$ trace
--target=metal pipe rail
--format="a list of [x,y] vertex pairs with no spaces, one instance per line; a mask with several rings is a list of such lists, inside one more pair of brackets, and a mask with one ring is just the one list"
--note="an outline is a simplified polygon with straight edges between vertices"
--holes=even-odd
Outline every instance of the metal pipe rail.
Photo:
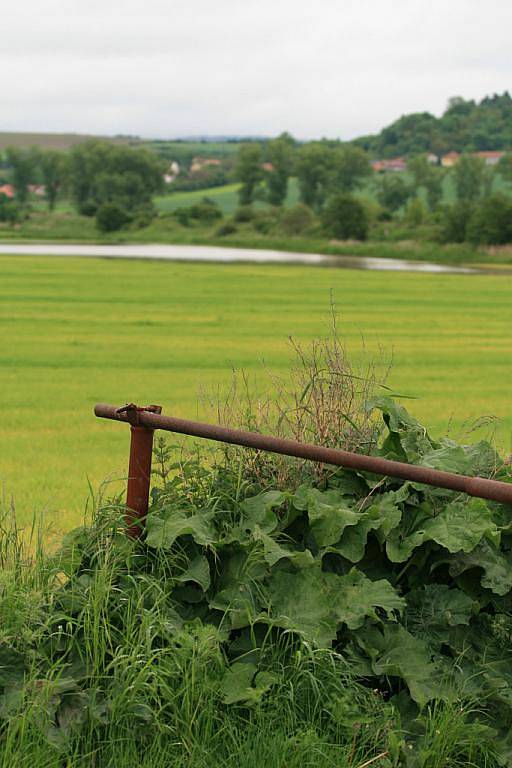
[[142,531],[141,518],[145,517],[148,509],[152,443],[153,432],[157,429],[276,453],[342,467],[415,482],[460,492],[476,497],[512,505],[512,483],[462,475],[392,460],[304,443],[293,440],[280,438],[162,415],[159,405],[140,408],[133,404],[120,407],[98,403],[94,408],[95,416],[131,424],[132,435],[127,498],[127,522],[130,536],[138,536]]

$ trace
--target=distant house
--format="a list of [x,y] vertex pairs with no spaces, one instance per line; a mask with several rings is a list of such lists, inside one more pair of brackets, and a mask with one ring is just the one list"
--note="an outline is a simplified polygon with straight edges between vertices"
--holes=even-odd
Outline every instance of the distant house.
[[267,172],[272,172],[274,169],[274,167],[272,163],[270,162],[263,162],[261,166],[262,169]]
[[379,172],[402,172],[406,170],[407,166],[406,160],[402,157],[397,158],[373,161],[371,165],[374,171]]
[[457,152],[453,151],[448,153],[441,158],[441,166],[448,168],[453,167],[458,161],[461,155]]
[[4,195],[8,197],[9,198],[14,198],[15,194],[15,191],[13,186],[9,184],[5,184],[1,186],[0,187],[0,195]]
[[221,166],[221,160],[216,158],[194,157],[191,164],[190,168],[190,172],[193,173],[202,171],[205,167],[216,166]]
[[432,165],[436,165],[438,164],[439,160],[438,156],[432,153],[429,153],[426,158],[428,163]]
[[481,158],[487,166],[493,166],[498,164],[501,159],[505,154],[503,151],[481,151],[474,153],[474,156]]

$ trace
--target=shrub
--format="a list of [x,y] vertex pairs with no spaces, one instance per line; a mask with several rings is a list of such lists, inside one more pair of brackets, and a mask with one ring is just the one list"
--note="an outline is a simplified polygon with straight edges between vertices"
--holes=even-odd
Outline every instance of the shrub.
[[446,206],[441,213],[441,223],[440,238],[442,242],[465,242],[467,235],[467,228],[475,207],[471,203],[464,201],[460,201],[451,206]]
[[405,222],[409,225],[413,227],[419,226],[425,222],[426,214],[425,206],[421,199],[417,198],[413,198],[408,204],[405,211]]
[[79,214],[89,217],[94,217],[98,209],[98,205],[95,201],[91,200],[85,200],[79,207]]
[[288,208],[283,210],[278,224],[285,234],[292,236],[300,235],[309,229],[312,225],[314,221],[314,215],[311,209],[303,203],[298,203]]
[[233,234],[237,232],[237,226],[232,222],[225,222],[219,226],[215,233],[216,236],[224,237]]
[[175,210],[173,214],[179,223],[183,226],[189,226],[190,222],[190,208],[186,207],[180,207]]
[[278,218],[274,209],[269,209],[256,212],[252,222],[253,229],[262,234],[268,234],[272,228],[276,225]]
[[499,193],[486,199],[476,208],[467,225],[467,239],[476,244],[483,244],[500,245],[512,242],[512,201]]
[[209,197],[203,197],[200,202],[190,206],[189,213],[191,218],[204,223],[211,223],[223,217],[223,213],[217,203]]
[[127,224],[132,221],[132,218],[125,210],[115,203],[103,203],[98,209],[96,215],[96,227],[102,232],[111,232],[120,230]]
[[363,204],[350,194],[342,193],[333,196],[328,199],[321,217],[324,229],[327,235],[340,240],[352,239],[363,240],[367,239],[368,229],[368,215]]
[[191,220],[208,224],[222,218],[223,214],[220,208],[215,201],[207,197],[203,197],[199,202],[189,206],[177,208],[174,214],[181,225],[185,226],[189,226]]
[[4,222],[13,225],[19,221],[21,213],[20,208],[17,202],[3,194],[0,194],[0,222]]
[[133,214],[133,218],[130,226],[133,229],[141,229],[149,226],[158,215],[156,208],[151,204],[147,204],[137,209]]
[[248,205],[244,205],[239,207],[234,214],[234,218],[235,222],[240,223],[247,223],[253,220],[255,214],[252,206]]

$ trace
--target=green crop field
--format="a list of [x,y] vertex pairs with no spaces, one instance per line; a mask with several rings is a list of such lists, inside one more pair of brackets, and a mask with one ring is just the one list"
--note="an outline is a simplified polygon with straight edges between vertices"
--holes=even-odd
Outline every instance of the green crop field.
[[286,340],[290,334],[303,341],[327,333],[331,289],[340,314],[340,326],[355,354],[361,349],[361,336],[370,351],[382,347],[395,358],[389,383],[399,392],[419,397],[408,406],[440,434],[450,427],[454,434],[465,420],[491,414],[504,420],[497,436],[501,447],[509,449],[512,424],[510,332],[512,325],[512,278],[507,276],[460,276],[356,271],[303,267],[188,264],[0,256],[0,386],[3,414],[0,432],[0,480],[6,502],[13,496],[21,521],[28,522],[34,512],[43,512],[59,531],[80,521],[89,480],[95,488],[105,477],[121,478],[126,470],[129,431],[121,425],[96,420],[91,411],[95,401],[162,403],[166,413],[192,417],[202,414],[197,399],[198,390],[229,382],[232,367],[243,368],[267,382],[262,360],[269,369],[284,372],[291,353]]
[[[215,200],[225,214],[232,214],[238,206],[238,184],[230,184],[224,186],[188,192],[178,192],[165,195],[156,198],[155,203],[158,209],[163,212],[172,211],[179,207],[192,205],[200,201],[205,196]],[[452,204],[455,200],[455,189],[453,179],[453,174],[447,174],[443,182],[443,202]],[[375,202],[378,177],[374,176],[356,193]],[[286,205],[292,205],[299,201],[299,190],[297,178],[290,178]],[[492,186],[492,191],[510,194],[512,186],[500,176],[494,176]],[[409,185],[412,181],[412,175],[406,172],[402,176]],[[256,207],[264,207],[265,203],[257,202]]]
[[[225,215],[231,214],[239,207],[238,194],[239,184],[234,183],[228,185],[201,190],[186,192],[178,192],[161,196],[155,199],[155,204],[158,209],[163,212],[167,212],[175,210],[180,207],[189,206],[199,202],[202,198],[207,197],[215,201],[221,209]],[[286,202],[287,205],[292,205],[298,202],[299,196],[298,184],[296,179],[291,179],[289,185],[288,194]],[[255,207],[265,207],[265,203],[257,201]]]

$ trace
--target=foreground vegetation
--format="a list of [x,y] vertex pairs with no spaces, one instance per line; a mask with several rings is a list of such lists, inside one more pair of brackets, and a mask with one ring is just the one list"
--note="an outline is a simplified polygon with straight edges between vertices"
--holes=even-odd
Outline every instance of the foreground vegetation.
[[229,384],[232,368],[243,369],[266,391],[270,385],[266,369],[284,374],[289,356],[288,335],[302,342],[325,333],[331,291],[340,313],[340,327],[355,355],[361,352],[361,335],[368,349],[377,353],[381,346],[394,361],[389,383],[396,392],[419,397],[413,408],[420,418],[428,419],[435,434],[457,434],[482,414],[498,417],[497,440],[505,451],[509,450],[512,421],[510,411],[510,329],[512,322],[512,282],[510,277],[379,273],[305,267],[187,264],[1,256],[0,261],[0,386],[6,415],[1,431],[0,475],[6,500],[13,496],[22,523],[30,522],[33,512],[42,513],[56,531],[69,529],[80,522],[88,479],[97,486],[109,471],[115,478],[125,477],[129,435],[122,426],[98,421],[92,414],[94,402],[156,402],[175,415],[212,418],[205,402],[198,413],[197,393]]
[[[176,450],[159,440],[155,456],[155,481],[145,537],[137,541],[126,539],[119,505],[101,505],[90,524],[67,535],[58,554],[48,556],[39,551],[31,563],[8,516],[0,533],[0,554],[3,571],[0,598],[0,757],[3,765],[39,768],[130,768],[134,766],[280,766],[414,768],[511,766],[510,594],[512,587],[510,520],[505,508],[437,489],[228,448],[213,458],[187,453],[177,462]],[[224,416],[233,407],[252,426],[272,425],[282,434],[309,434],[312,439],[416,463],[511,481],[511,474],[489,444],[464,445],[431,439],[426,429],[388,396],[364,400],[381,381],[372,367],[359,374],[347,364],[343,347],[326,344],[300,355],[294,383],[310,381],[307,391],[285,389],[268,408],[253,410],[252,399],[236,395],[225,405]]]

